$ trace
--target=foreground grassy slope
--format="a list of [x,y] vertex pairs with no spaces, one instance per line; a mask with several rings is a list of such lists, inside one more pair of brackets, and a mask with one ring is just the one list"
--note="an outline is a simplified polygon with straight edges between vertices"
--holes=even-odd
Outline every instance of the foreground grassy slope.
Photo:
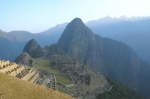
[[68,95],[61,93],[57,91],[51,90],[53,89],[48,89],[43,86],[38,85],[36,84],[21,80],[15,77],[0,73],[0,99],[70,99],[72,98]]

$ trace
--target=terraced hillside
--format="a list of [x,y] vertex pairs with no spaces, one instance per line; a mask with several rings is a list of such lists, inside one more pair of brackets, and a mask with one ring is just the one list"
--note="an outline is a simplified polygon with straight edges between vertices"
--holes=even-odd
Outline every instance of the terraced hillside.
[[[48,88],[50,87],[56,90],[63,92],[72,96],[73,97],[83,99],[89,99],[93,98],[96,99],[96,94],[107,91],[107,89],[111,86],[108,86],[109,84],[103,75],[99,73],[96,74],[94,71],[89,68],[86,68],[83,64],[65,56],[63,56],[55,54],[50,54],[36,59],[34,58],[28,57],[30,56],[26,53],[24,53],[20,55],[16,60],[20,60],[15,62],[17,62],[21,64],[27,64],[30,66],[28,67],[36,68],[36,71],[38,71],[40,75],[40,79],[37,82],[38,84],[43,85],[43,84]],[[31,64],[29,61],[28,61],[26,60],[32,60]],[[25,79],[27,77],[25,77],[21,79]],[[52,83],[49,83],[50,82]]]
[[71,99],[72,97],[66,94],[62,93],[59,92],[49,88],[45,88],[44,86],[38,85],[30,82],[24,81],[12,76],[4,74],[5,73],[0,73],[0,99]]
[[37,83],[37,82],[40,78],[40,76],[38,72],[37,73],[36,69],[27,67],[27,66],[16,64],[16,63],[3,60],[1,60],[0,63],[0,72],[3,73],[10,74],[8,75],[14,76],[23,80],[32,82]]
[[55,75],[51,74],[47,75],[48,74],[44,74],[39,71],[33,67],[31,67],[23,65],[19,65],[13,62],[12,62],[1,60],[0,63],[0,72],[3,73],[13,76],[14,76],[21,79],[22,80],[23,80],[35,83],[41,85],[46,86],[44,87],[51,88],[57,90],[57,87]]
[[107,89],[110,89],[111,85],[104,76],[100,73],[94,71],[90,68],[88,66],[84,66],[82,63],[78,62],[72,62],[72,60],[68,60],[67,62],[63,63],[61,71],[62,70],[65,74],[69,75],[73,83],[74,84],[69,84],[65,85],[64,89],[66,92],[67,93],[73,96],[73,97],[84,99],[97,99],[96,94],[105,92],[110,91]]

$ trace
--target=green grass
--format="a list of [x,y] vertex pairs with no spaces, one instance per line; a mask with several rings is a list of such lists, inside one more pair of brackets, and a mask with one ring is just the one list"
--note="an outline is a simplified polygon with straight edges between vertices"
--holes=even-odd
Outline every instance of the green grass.
[[145,98],[141,96],[136,92],[129,88],[119,83],[117,83],[113,81],[108,80],[114,85],[111,91],[110,92],[106,92],[98,95],[98,99],[145,99]]
[[60,86],[58,86],[58,91],[61,92],[65,93],[65,90]]
[[39,59],[41,58],[37,59],[36,60],[33,65],[36,66],[36,65],[41,66],[50,66],[50,61],[45,59]]
[[39,70],[43,70],[49,72],[47,73],[60,74],[62,73],[60,71],[56,69],[52,69],[51,64],[50,66],[50,61],[45,59],[38,59],[34,62],[33,66]]
[[68,78],[70,77],[63,75],[56,75],[57,82],[63,85],[73,82]]
[[56,75],[56,78],[57,82],[63,85],[70,83],[71,83],[71,81],[68,76],[63,75],[58,69],[52,69],[52,66],[50,64],[52,63],[50,61],[45,59],[39,59],[41,58],[37,59],[34,63],[33,65],[32,63],[33,66],[39,70],[43,70],[49,72],[47,73],[52,73]]

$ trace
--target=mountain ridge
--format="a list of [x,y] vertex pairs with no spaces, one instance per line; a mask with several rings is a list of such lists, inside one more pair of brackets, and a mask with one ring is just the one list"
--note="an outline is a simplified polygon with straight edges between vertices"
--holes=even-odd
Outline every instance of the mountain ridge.
[[[148,92],[149,88],[142,89],[142,86],[148,86],[144,81],[140,80],[143,79],[147,82],[150,82],[150,80],[146,78],[148,77],[146,76],[150,75],[147,71],[145,75],[145,71],[140,68],[144,68],[150,70],[147,66],[148,64],[142,61],[132,49],[132,48],[125,44],[112,39],[104,38],[100,36],[93,34],[93,32],[88,28],[84,25],[83,24],[85,23],[79,23],[82,22],[80,19],[75,19],[69,23],[63,33],[58,42],[58,44],[62,49],[65,53],[74,58],[79,60],[95,69],[95,70],[99,71],[103,73],[107,76],[123,83],[129,86],[134,89],[136,89],[143,94],[148,96],[149,95],[145,92]],[[139,76],[142,75],[144,74],[143,78]]]
[[[60,25],[53,28],[48,29],[48,30],[37,34],[33,34],[27,31],[17,31],[5,32],[1,30],[0,33],[0,39],[1,43],[0,48],[0,59],[10,60],[11,61],[15,60],[16,57],[22,52],[25,45],[29,40],[34,39],[38,41],[40,46],[43,47],[47,46],[45,45],[50,45],[57,42],[57,38],[58,40],[65,26],[65,24]],[[58,28],[60,29],[55,29]],[[53,35],[48,35],[51,34]],[[43,40],[44,38],[44,42]]]
[[[148,21],[150,18],[148,17],[135,17],[131,18],[121,17],[120,18],[116,18],[114,22],[115,22],[115,24],[110,21],[109,24],[105,25],[104,21],[103,24],[99,25],[101,23],[99,22],[95,22],[97,23],[92,25],[87,23],[89,23],[88,21],[86,24],[87,26],[91,28],[91,29],[94,33],[99,34],[103,37],[111,38],[116,40],[121,41],[129,45],[135,50],[137,54],[145,60],[149,62],[150,61],[149,49],[150,51],[149,44],[147,43],[149,40],[149,32],[147,31],[150,31],[148,27],[149,21]],[[25,36],[14,36],[11,34],[13,36],[10,36],[10,34],[6,32],[4,32],[5,37],[3,36],[3,38],[12,43],[13,41],[13,44],[14,47],[11,46],[11,49],[16,50],[17,47],[18,52],[16,53],[10,50],[9,51],[11,55],[7,57],[3,57],[5,56],[1,55],[2,60],[3,59],[10,59],[12,62],[18,55],[18,53],[21,53],[23,49],[23,46],[27,43],[30,39],[34,39],[39,42],[39,43],[41,47],[45,47],[45,45],[49,45],[55,43],[57,43],[58,40],[64,30],[65,26],[66,28],[66,23],[62,24],[61,24],[47,30],[43,32],[35,34],[32,34],[28,36],[24,35]],[[6,47],[4,43],[1,46],[5,48]],[[120,21],[116,23],[116,20],[120,20]],[[131,22],[130,20],[133,20],[134,18],[135,20]],[[135,31],[130,31],[131,29]],[[0,35],[0,39],[2,36],[2,35]],[[124,20],[124,19],[128,19],[129,20]],[[2,48],[2,51],[5,52]],[[9,37],[7,36],[5,35],[9,35]],[[1,31],[0,34],[2,34]],[[22,46],[19,45],[24,45]],[[109,18],[111,18],[110,16]],[[101,19],[103,19],[102,17]],[[120,23],[121,21],[121,25]],[[136,24],[136,28],[135,26]],[[138,29],[138,33],[137,31]],[[43,40],[44,38],[44,42]],[[3,54],[2,52],[1,54]],[[135,29],[132,29],[133,28]],[[24,38],[25,37],[27,38]],[[13,40],[12,39],[13,37]],[[21,50],[18,50],[19,49]],[[14,54],[11,54],[12,53]]]
[[138,55],[143,59],[149,62],[150,62],[149,51],[150,49],[149,45],[150,46],[147,42],[149,41],[150,35],[149,36],[150,29],[148,27],[150,24],[150,18],[148,17],[141,17],[134,20],[130,19],[125,20],[121,20],[117,19],[117,20],[113,22],[111,21],[108,23],[101,23],[101,21],[97,20],[96,20],[92,23],[93,22],[88,22],[86,25],[91,28],[93,32],[107,38],[115,39],[116,40],[121,41],[131,46]]

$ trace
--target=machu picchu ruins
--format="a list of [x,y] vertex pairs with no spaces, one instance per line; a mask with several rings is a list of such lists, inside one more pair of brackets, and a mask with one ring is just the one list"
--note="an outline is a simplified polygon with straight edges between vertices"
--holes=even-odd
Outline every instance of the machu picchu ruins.
[[4,60],[0,60],[0,72],[3,73],[13,76],[14,76],[22,80],[28,81],[31,82],[45,86],[49,88],[51,88],[57,90],[56,80],[55,75],[52,74],[48,77],[44,75],[43,75],[34,68],[24,65],[20,64],[16,64],[15,62],[6,61]]
[[[79,62],[77,62],[71,59],[65,58],[67,57],[59,58],[62,56],[56,55],[49,55],[49,58],[55,60],[51,60],[51,66],[56,69],[56,68],[62,73],[60,74],[52,73],[48,72],[45,70],[38,70],[36,67],[32,66],[24,65],[20,63],[18,64],[14,62],[11,62],[3,60],[0,61],[0,68],[1,66],[0,72],[13,76],[14,76],[22,80],[28,81],[34,83],[44,86],[48,88],[51,88],[55,90],[61,91],[70,95],[73,97],[81,99],[86,98],[86,99],[95,98],[95,93],[102,93],[108,90],[111,86],[107,81],[104,76],[98,73],[96,73],[91,69],[87,66],[85,66]],[[71,80],[68,82],[70,83],[61,83],[59,80],[63,78],[60,77],[68,77],[67,79]],[[34,60],[33,59],[33,64],[36,65],[38,65],[38,59]],[[57,67],[60,66],[59,68]],[[58,78],[58,82],[57,81]]]

